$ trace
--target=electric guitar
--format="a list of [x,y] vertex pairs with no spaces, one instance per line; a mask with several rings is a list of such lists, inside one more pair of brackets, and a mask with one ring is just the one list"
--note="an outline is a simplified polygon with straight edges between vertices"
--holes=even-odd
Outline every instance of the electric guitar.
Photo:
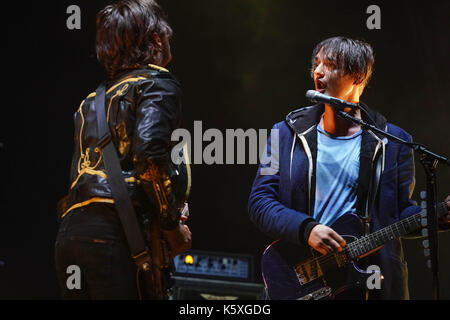
[[[341,252],[321,255],[308,246],[303,247],[290,243],[278,240],[269,245],[263,253],[261,264],[263,280],[269,297],[274,300],[307,300],[332,299],[349,289],[365,286],[367,280],[373,273],[363,270],[357,265],[356,261],[378,250],[387,242],[408,234],[426,225],[426,209],[418,213],[364,237],[357,231],[361,229],[360,220],[355,214],[346,214],[340,218],[330,227],[343,237],[347,243]],[[440,217],[446,215],[447,211],[440,208],[436,211]]]

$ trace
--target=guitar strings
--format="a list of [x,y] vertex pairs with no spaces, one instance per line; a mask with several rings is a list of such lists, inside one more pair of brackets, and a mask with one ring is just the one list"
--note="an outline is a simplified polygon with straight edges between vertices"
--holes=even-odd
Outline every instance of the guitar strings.
[[[376,233],[380,233],[382,235],[384,231],[386,233],[389,228],[393,229],[393,225],[402,224],[406,221],[409,225],[412,221],[418,224],[418,227],[420,227],[420,223],[415,219],[422,216],[422,212],[404,219],[392,225],[379,230],[374,233],[362,238],[355,240],[355,242],[350,243],[344,248],[342,252],[335,253],[331,253],[310,259],[310,262],[308,262],[317,276],[317,264],[319,268],[326,267],[330,262],[336,261],[338,255],[342,255],[346,261],[350,254],[349,251],[357,248],[356,242],[362,242],[366,241]],[[302,263],[295,265],[295,270],[297,266],[303,265]],[[349,257],[351,261],[359,256],[357,256],[354,258]],[[356,250],[352,252],[355,253]],[[371,250],[365,251],[367,252]]]

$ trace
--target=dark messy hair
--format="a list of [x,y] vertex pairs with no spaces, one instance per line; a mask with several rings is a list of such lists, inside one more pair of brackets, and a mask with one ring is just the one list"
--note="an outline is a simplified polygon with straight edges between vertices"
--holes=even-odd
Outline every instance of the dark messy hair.
[[338,69],[349,75],[354,79],[366,85],[369,81],[372,73],[374,62],[374,54],[371,45],[361,40],[356,40],[344,37],[333,37],[324,40],[317,45],[313,50],[311,75],[313,75],[315,60],[318,53],[323,49],[323,57],[328,60],[333,61]]
[[107,6],[97,14],[96,23],[96,51],[98,60],[103,64],[109,77],[111,78],[123,71],[130,69],[138,68],[154,62],[156,52],[153,34],[156,33],[161,36],[172,36],[172,30],[167,22],[167,17],[159,5],[153,0],[122,0]]

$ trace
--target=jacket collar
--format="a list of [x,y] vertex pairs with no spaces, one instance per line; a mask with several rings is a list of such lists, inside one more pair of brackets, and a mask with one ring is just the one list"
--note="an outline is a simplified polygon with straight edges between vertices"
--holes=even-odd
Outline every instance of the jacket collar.
[[[302,135],[306,133],[311,127],[317,125],[319,122],[321,117],[324,112],[324,104],[320,103],[295,110],[291,112],[287,115],[285,120],[288,126],[296,133]],[[368,108],[364,103],[360,102],[361,107],[361,116],[363,121],[369,124],[374,125],[378,128],[384,130],[387,122],[385,117],[379,113],[375,111]]]
[[291,112],[287,115],[285,120],[287,124],[294,132],[298,134],[303,135],[313,126],[318,125],[320,118],[324,111],[324,106],[325,105],[321,104],[314,105],[298,109]]

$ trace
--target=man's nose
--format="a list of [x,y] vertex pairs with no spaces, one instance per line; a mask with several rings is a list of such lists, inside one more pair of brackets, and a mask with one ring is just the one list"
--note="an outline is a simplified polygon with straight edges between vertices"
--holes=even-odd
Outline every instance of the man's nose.
[[314,70],[314,75],[320,76],[320,77],[324,75],[323,64],[324,63],[320,63]]

